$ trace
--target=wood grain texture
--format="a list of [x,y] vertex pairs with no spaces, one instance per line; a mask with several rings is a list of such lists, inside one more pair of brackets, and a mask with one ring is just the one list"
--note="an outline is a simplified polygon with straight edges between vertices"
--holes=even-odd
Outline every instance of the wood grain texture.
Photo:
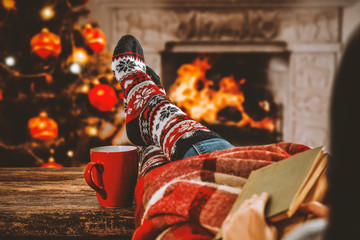
[[0,239],[21,239],[25,237],[48,238],[53,239],[53,237],[64,239],[68,238],[75,239],[131,239],[134,229],[134,215],[135,207],[125,208],[104,208],[99,205],[95,192],[86,183],[83,176],[84,168],[58,168],[54,169],[34,168],[0,168]]

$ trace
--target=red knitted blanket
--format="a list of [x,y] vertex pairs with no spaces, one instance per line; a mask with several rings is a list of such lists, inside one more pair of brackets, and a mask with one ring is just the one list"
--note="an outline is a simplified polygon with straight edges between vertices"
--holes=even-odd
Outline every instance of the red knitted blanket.
[[[291,143],[278,143],[269,145],[232,148],[212,153],[188,158],[167,164],[152,170],[140,178],[136,186],[135,195],[137,207],[135,219],[136,227],[133,239],[213,239],[231,208],[247,179],[251,171],[262,167],[308,149],[307,146]],[[158,161],[161,156],[156,156]]]

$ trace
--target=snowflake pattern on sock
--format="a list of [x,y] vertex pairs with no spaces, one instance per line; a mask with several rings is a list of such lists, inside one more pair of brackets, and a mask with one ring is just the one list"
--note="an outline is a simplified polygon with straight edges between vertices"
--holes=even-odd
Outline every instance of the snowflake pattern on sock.
[[132,74],[138,71],[145,72],[146,72],[146,65],[143,59],[139,56],[133,53],[128,53],[126,54],[118,54],[117,56],[113,56],[112,62],[112,66],[113,72],[116,78],[120,83],[125,79],[127,75]]
[[[166,102],[160,106],[153,112],[151,120],[152,120],[151,133],[152,131],[152,137],[155,138],[155,136],[159,136],[163,133],[166,128],[167,123],[168,124],[174,124],[172,123],[178,121],[181,119],[176,117],[186,116],[187,115],[172,103],[170,102]],[[155,142],[155,144],[157,144],[161,145],[161,142]],[[157,137],[156,139],[162,139]]]
[[148,106],[148,102],[152,97],[153,96],[157,94],[162,94],[162,92],[150,81],[146,81],[138,84],[133,88],[129,91],[127,97],[125,101],[127,102],[127,114],[132,114],[132,116],[129,116],[127,120],[125,121],[130,121],[135,117],[139,116],[140,113],[147,104]]
[[178,108],[174,106],[170,105],[168,106],[167,106],[163,109],[162,109],[160,113],[160,117],[159,120],[162,121],[163,121],[170,116],[177,112],[178,112]]

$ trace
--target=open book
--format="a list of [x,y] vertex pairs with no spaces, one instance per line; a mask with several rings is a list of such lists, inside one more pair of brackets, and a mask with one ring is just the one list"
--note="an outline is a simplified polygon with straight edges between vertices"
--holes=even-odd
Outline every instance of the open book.
[[[236,211],[245,200],[251,198],[253,194],[260,194],[266,191],[270,197],[265,210],[265,216],[272,222],[276,222],[293,216],[301,203],[313,200],[321,201],[325,194],[327,186],[324,182],[326,179],[327,154],[323,152],[323,147],[317,147],[297,154],[278,162],[259,169],[252,172],[229,213],[230,214]],[[215,238],[216,239],[221,239],[221,229]]]

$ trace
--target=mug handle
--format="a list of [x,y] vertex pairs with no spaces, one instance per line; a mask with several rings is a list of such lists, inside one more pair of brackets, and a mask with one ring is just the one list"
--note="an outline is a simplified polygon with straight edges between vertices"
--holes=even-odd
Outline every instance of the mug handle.
[[98,186],[93,182],[92,177],[92,170],[94,166],[98,173],[102,173],[103,171],[103,166],[101,163],[91,162],[89,163],[88,163],[85,169],[84,174],[85,180],[88,185],[93,189],[105,200],[107,197],[106,193],[103,186]]

